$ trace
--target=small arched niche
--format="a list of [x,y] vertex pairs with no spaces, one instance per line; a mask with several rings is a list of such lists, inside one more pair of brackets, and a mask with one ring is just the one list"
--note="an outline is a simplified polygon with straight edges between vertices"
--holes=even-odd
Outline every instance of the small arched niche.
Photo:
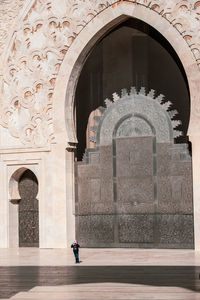
[[36,176],[33,171],[27,168],[23,167],[16,170],[11,177],[9,183],[9,247],[39,247],[39,208],[37,196],[38,192],[38,181]]

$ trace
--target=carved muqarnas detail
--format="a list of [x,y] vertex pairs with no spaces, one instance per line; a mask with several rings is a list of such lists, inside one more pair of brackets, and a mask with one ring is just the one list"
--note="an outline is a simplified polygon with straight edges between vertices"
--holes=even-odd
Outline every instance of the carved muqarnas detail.
[[[3,75],[1,79],[1,92],[0,99],[1,103],[0,120],[0,124],[9,130],[10,134],[14,137],[19,139],[22,144],[33,145],[41,145],[53,142],[52,110],[53,98],[55,83],[60,67],[65,55],[73,42],[83,28],[97,15],[108,7],[117,5],[128,1],[100,0],[99,1],[93,0],[35,0],[30,3],[30,9],[25,12],[12,36],[8,53],[3,57],[7,57],[4,66]],[[164,0],[160,1],[140,0],[132,0],[127,3],[134,5],[142,5],[154,11],[170,22],[171,26],[175,27],[183,37],[188,44],[192,51],[198,64],[200,63],[200,34],[199,27],[200,1]],[[20,5],[22,0],[16,1]]]

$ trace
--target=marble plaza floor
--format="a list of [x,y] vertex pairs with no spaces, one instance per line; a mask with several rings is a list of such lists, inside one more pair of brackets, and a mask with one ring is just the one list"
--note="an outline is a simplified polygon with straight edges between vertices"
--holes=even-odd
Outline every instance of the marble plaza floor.
[[181,300],[200,299],[200,252],[195,252],[192,250],[167,250],[133,249],[80,249],[80,256],[81,263],[75,266],[73,255],[71,249],[47,249],[21,248],[19,249],[0,249],[0,299],[9,299],[7,298],[22,300],[29,299],[54,300],[58,299],[67,300],[88,300],[113,299],[117,300],[136,299],[151,299],[162,300],[166,299]]

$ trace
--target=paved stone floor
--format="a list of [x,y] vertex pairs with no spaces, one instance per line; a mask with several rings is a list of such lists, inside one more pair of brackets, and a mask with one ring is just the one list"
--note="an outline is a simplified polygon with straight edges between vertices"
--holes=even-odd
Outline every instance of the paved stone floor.
[[9,299],[7,298],[22,300],[28,299],[41,300],[63,299],[64,300],[88,300],[113,299],[117,300],[136,299],[154,299],[158,300],[166,299],[181,300],[200,299],[200,252],[195,252],[192,250],[167,250],[123,249],[81,249],[80,257],[81,261],[80,265],[75,265],[73,255],[71,249],[44,249],[23,248],[19,249],[0,249],[0,299]]

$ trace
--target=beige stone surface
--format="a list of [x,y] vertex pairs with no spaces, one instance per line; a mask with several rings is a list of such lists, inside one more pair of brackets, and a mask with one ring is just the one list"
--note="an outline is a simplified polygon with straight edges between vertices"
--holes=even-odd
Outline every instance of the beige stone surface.
[[[115,248],[111,249],[104,248],[100,249],[92,248],[80,248],[80,256],[81,264],[75,266],[77,267],[86,266],[156,266],[200,266],[200,252],[192,250],[148,249]],[[74,257],[71,249],[49,249],[27,248],[20,248],[16,249],[0,249],[0,266],[74,266]]]
[[[49,286],[36,286],[25,292],[20,292],[9,299],[25,300],[32,299],[36,300],[43,299],[87,300],[92,299],[114,299],[121,300],[136,299],[177,300],[191,300],[200,299],[199,275],[198,270],[200,263],[200,252],[191,250],[178,250],[116,249],[80,249],[81,264],[73,266],[81,272],[85,267],[92,267],[92,273],[95,282],[90,282],[91,276],[89,269],[85,272],[84,283],[79,283],[79,276],[74,277],[74,284]],[[71,249],[62,250],[48,249],[22,249],[0,249],[0,266],[39,266],[66,266],[66,270],[74,265],[74,259]],[[109,281],[98,276],[99,268],[105,268],[105,279],[106,273],[112,267],[121,267],[122,274],[113,274],[113,280],[109,277]],[[192,278],[186,276],[192,272],[186,268],[190,268],[194,267],[195,272]],[[123,270],[131,270],[131,277],[127,277]],[[22,271],[18,273],[19,279],[24,280]],[[134,270],[135,267],[141,267],[141,269]],[[181,267],[182,273],[176,269]],[[145,282],[140,284],[140,280]],[[155,267],[158,269],[155,273]],[[163,282],[161,278],[165,279]]]
[[15,29],[13,25],[13,23],[15,23],[17,16],[21,14],[21,11],[25,5],[26,0],[18,0],[14,1],[10,0],[4,0],[0,2],[0,21],[1,19],[0,26],[0,52],[1,56],[2,54],[5,50],[5,46],[7,41],[10,37],[9,34],[11,31],[12,30],[14,31]]

